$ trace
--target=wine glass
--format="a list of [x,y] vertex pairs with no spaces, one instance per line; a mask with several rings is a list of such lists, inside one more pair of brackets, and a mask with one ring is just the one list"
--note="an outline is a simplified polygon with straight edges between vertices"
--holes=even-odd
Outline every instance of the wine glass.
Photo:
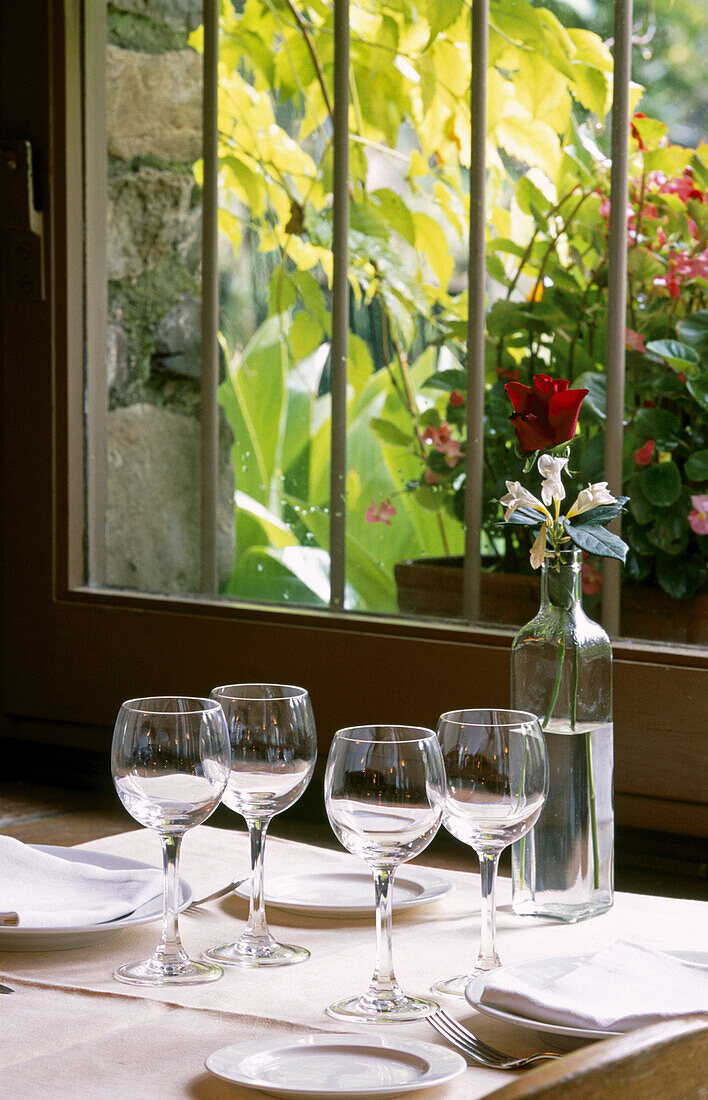
[[529,831],[540,815],[548,792],[548,762],[545,742],[538,717],[530,713],[508,710],[479,709],[451,711],[440,716],[437,729],[446,771],[446,789],[443,822],[449,832],[476,851],[480,861],[482,907],[479,955],[472,972],[434,984],[434,991],[463,996],[468,983],[479,974],[497,968],[500,964],[495,947],[495,905],[494,894],[498,862],[501,851]]
[[372,980],[365,993],[335,1002],[326,1009],[334,1018],[372,1022],[416,1020],[426,1016],[440,1007],[435,1001],[404,994],[395,978],[392,959],[392,889],[396,867],[422,852],[435,836],[441,821],[444,796],[444,769],[440,747],[433,730],[417,727],[376,725],[353,727],[336,732],[330,749],[325,778],[325,803],[331,827],[344,847],[369,865],[374,875],[376,912],[376,961]]
[[236,684],[214,688],[210,696],[224,708],[231,742],[231,768],[223,798],[224,804],[244,817],[249,831],[251,859],[250,910],[246,928],[237,942],[208,949],[205,956],[222,964],[248,967],[279,966],[301,962],[309,958],[309,951],[302,947],[277,942],[268,929],[264,902],[264,849],[267,829],[272,817],[291,806],[303,793],[312,777],[317,753],[316,729],[308,692],[300,687],[274,684]]
[[164,906],[162,936],[159,946],[149,959],[121,966],[113,974],[119,981],[141,985],[194,984],[217,980],[224,973],[218,966],[189,958],[181,943],[178,926],[179,882],[178,872],[180,848],[183,834],[209,817],[219,803],[229,775],[230,750],[227,726],[222,708],[217,702],[208,699],[177,696],[132,699],[121,705],[115,726],[112,745],[112,776],[119,798],[129,813],[141,824],[160,833],[164,871]]

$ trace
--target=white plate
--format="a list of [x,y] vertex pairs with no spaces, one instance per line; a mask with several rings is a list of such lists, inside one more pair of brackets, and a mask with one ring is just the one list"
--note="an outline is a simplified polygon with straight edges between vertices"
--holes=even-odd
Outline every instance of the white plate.
[[[127,916],[109,922],[59,928],[45,928],[0,927],[0,951],[43,951],[89,947],[115,937],[127,928],[160,919],[163,911],[163,896],[161,892]],[[88,863],[107,869],[145,869],[151,865],[133,859],[91,850],[57,846],[33,845],[37,849],[71,861]],[[192,889],[180,878],[180,911],[192,900]]]
[[449,1081],[464,1072],[467,1063],[460,1055],[446,1048],[425,1042],[395,1038],[391,1036],[340,1034],[314,1034],[276,1040],[272,1038],[236,1044],[211,1053],[205,1063],[207,1069],[220,1078],[282,1097],[359,1098],[385,1098],[434,1086]]
[[[342,917],[373,913],[375,906],[374,884],[371,872],[355,867],[351,868],[333,869],[303,873],[266,876],[265,899],[267,904],[284,910],[316,912],[323,915]],[[453,889],[451,881],[429,868],[403,866],[397,871],[394,881],[392,903],[395,910],[422,904],[441,898]],[[248,879],[235,891],[239,896],[248,898],[250,889]]]
[[[566,1026],[547,1022],[520,1015],[482,1003],[481,999],[486,979],[484,974],[470,982],[465,991],[465,997],[469,1004],[481,1013],[498,1020],[538,1032],[571,1038],[592,1039],[605,1038],[624,1033],[610,1030]],[[504,967],[505,972],[516,975],[526,980],[532,980],[536,976],[559,978],[590,958],[591,953],[581,955],[554,957],[527,960],[523,962]],[[708,954],[700,952],[682,951],[667,951],[666,953],[689,963],[708,965]]]

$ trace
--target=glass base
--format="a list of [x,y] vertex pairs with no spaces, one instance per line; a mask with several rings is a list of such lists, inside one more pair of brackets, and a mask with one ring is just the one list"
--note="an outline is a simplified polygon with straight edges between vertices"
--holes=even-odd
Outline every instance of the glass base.
[[353,997],[336,1002],[328,1006],[326,1010],[327,1014],[333,1018],[348,1021],[354,1020],[373,1023],[396,1023],[423,1019],[439,1009],[439,1004],[432,1000],[420,997],[405,996],[394,1000],[372,1000],[368,994],[357,997]]
[[283,944],[273,941],[258,946],[250,943],[243,944],[241,941],[213,948],[203,952],[203,956],[221,965],[246,967],[247,968],[284,966],[304,962],[310,957],[310,952],[305,948],[288,944]]
[[554,920],[566,923],[576,923],[596,916],[612,908],[613,900],[611,893],[605,893],[597,893],[589,900],[576,902],[543,900],[527,894],[515,897],[512,903],[513,911],[518,915],[535,917]]
[[116,969],[113,976],[117,980],[127,984],[154,986],[175,985],[189,985],[207,983],[220,979],[223,975],[223,970],[219,966],[191,959],[185,956],[177,962],[167,963],[153,959],[127,964]]
[[434,983],[431,988],[435,992],[453,996],[464,997],[466,989],[470,982],[482,975],[497,969],[500,965],[498,961],[495,965],[486,967],[479,966],[474,968],[468,973]]

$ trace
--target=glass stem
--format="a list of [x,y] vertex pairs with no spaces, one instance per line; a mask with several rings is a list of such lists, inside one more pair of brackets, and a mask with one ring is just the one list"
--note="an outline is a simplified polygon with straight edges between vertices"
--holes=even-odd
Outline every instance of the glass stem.
[[160,834],[162,848],[164,876],[163,897],[163,915],[162,938],[154,956],[165,966],[176,963],[181,963],[186,957],[180,938],[178,924],[179,890],[179,859],[182,837],[178,834]]
[[271,937],[267,925],[264,898],[264,854],[266,835],[270,819],[259,819],[248,820],[251,864],[250,899],[250,908],[248,921],[242,937],[252,940],[265,941],[270,941]]
[[478,852],[480,863],[481,889],[481,914],[480,947],[475,970],[490,970],[500,966],[500,961],[495,950],[495,887],[498,863],[500,853],[496,851]]
[[389,997],[399,988],[394,974],[392,954],[392,893],[394,870],[376,868],[374,873],[376,916],[376,961],[370,990],[379,996]]

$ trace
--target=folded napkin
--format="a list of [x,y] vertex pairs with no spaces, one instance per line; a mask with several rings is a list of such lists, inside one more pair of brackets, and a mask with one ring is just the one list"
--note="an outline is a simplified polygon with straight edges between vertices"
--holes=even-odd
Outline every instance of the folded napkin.
[[611,946],[571,966],[568,958],[526,967],[522,976],[511,967],[492,972],[488,976],[480,999],[482,1004],[536,1020],[570,1027],[625,1032],[675,1016],[708,1012],[708,966],[684,961],[661,952],[626,941],[618,941]]
[[0,836],[0,911],[17,914],[21,928],[46,928],[77,927],[108,922],[127,915],[162,892],[162,871],[153,868],[110,869],[44,852],[8,836]]

